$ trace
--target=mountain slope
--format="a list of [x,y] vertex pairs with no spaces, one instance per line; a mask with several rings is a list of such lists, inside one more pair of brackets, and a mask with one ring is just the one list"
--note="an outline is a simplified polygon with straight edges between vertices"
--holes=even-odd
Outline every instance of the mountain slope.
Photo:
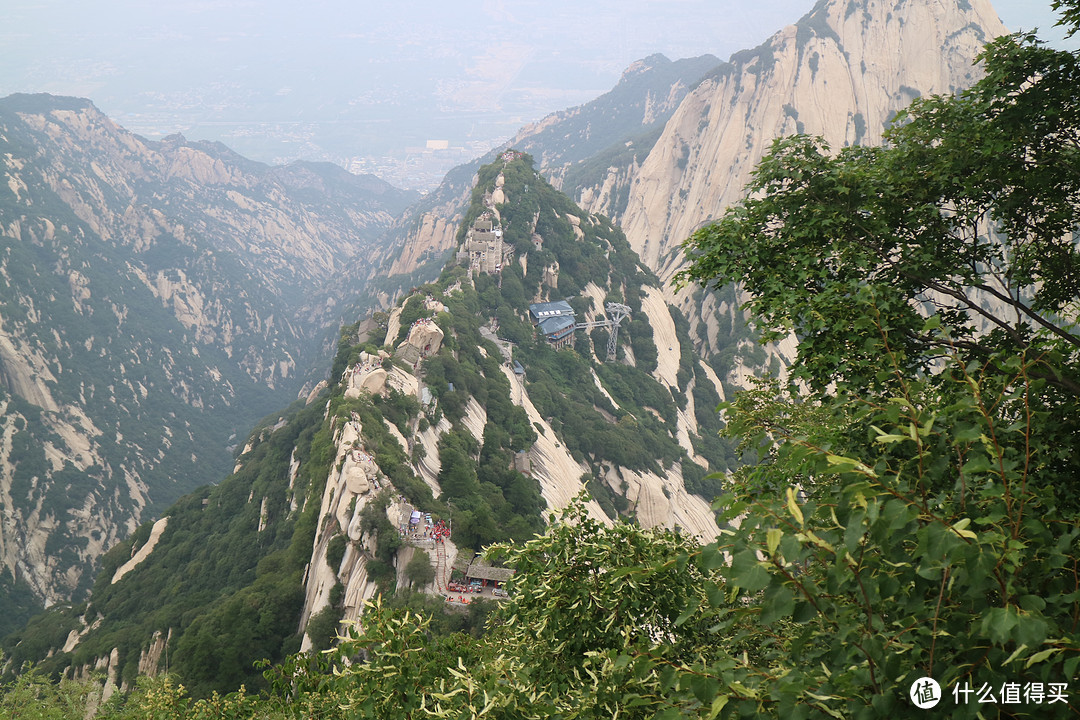
[[[119,128],[84,99],[15,95],[0,101],[0,463],[0,565],[0,602],[24,610],[30,592],[45,605],[77,596],[87,588],[97,556],[140,524],[148,507],[169,502],[201,484],[220,478],[233,465],[227,446],[257,418],[294,398],[312,361],[321,354],[322,327],[333,320],[333,305],[350,290],[328,288],[318,306],[308,303],[343,257],[361,257],[397,212],[415,197],[371,178],[355,178],[332,166],[309,164],[275,169],[247,161],[218,144],[188,143],[178,135],[153,144]],[[0,626],[19,616],[14,608]]]
[[[610,221],[584,212],[537,174],[528,155],[511,153],[480,169],[462,227],[462,258],[453,260],[438,279],[405,297],[376,332],[358,337],[358,324],[343,330],[328,390],[265,420],[240,453],[235,474],[184,498],[107,553],[88,604],[51,611],[5,641],[10,670],[27,660],[43,662],[46,671],[82,675],[95,667],[105,669],[113,689],[170,666],[197,695],[260,684],[251,662],[329,643],[340,619],[357,619],[366,598],[400,592],[399,602],[422,602],[407,591],[425,591],[441,608],[452,570],[490,542],[528,539],[544,527],[546,509],[563,507],[585,488],[591,493],[590,512],[604,523],[621,512],[647,526],[676,527],[704,541],[718,532],[708,500],[718,487],[704,475],[735,462],[731,448],[715,436],[717,397],[690,348],[684,320],[663,302],[659,288]],[[607,360],[608,329],[571,332],[569,346],[557,351],[530,323],[530,304],[568,299],[582,322],[602,320],[605,302],[625,303],[630,313],[619,329],[616,358]],[[507,263],[493,275],[478,270],[469,262],[469,227],[486,216],[502,229]],[[404,531],[414,510],[448,522],[452,537],[438,546]],[[656,343],[672,344],[674,362],[660,357]]]

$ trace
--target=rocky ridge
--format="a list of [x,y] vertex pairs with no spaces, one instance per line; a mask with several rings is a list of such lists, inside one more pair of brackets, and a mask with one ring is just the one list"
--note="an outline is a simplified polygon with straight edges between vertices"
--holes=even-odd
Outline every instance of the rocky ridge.
[[88,588],[91,569],[101,553],[134,530],[148,508],[222,476],[231,466],[227,439],[295,395],[324,342],[322,327],[334,323],[336,309],[349,290],[326,282],[346,259],[363,257],[395,216],[413,197],[372,178],[358,178],[330,165],[304,164],[273,169],[241,158],[219,144],[189,142],[177,135],[155,143],[124,131],[84,99],[16,95],[0,100],[0,402],[4,418],[0,426],[0,596],[18,617],[35,605],[66,601]]
[[[59,609],[35,621],[4,649],[11,662],[40,661],[44,670],[82,677],[96,668],[108,673],[108,688],[129,688],[139,675],[160,672],[165,658],[198,694],[256,682],[250,661],[301,649],[324,647],[342,620],[358,619],[366,598],[410,590],[433,594],[441,606],[452,566],[493,540],[525,540],[544,525],[544,509],[556,510],[587,489],[591,514],[606,524],[618,513],[634,515],[642,524],[678,527],[706,541],[718,533],[702,479],[709,469],[724,469],[727,450],[700,424],[715,420],[716,396],[701,392],[709,373],[692,360],[684,328],[619,232],[608,221],[581,211],[536,174],[527,155],[515,154],[481,169],[467,219],[491,212],[509,229],[505,240],[525,262],[511,262],[495,277],[453,261],[439,280],[404,297],[376,331],[359,334],[359,324],[345,329],[326,390],[263,422],[244,446],[231,477],[186,497],[108,552],[87,605]],[[553,350],[528,324],[528,302],[553,300],[572,288],[583,319],[602,319],[597,301],[622,298],[634,312],[620,330],[617,359],[606,360],[607,330],[579,331],[573,349]],[[451,523],[453,536],[439,545],[408,530],[413,509]],[[415,583],[410,567],[426,551],[434,580]],[[674,360],[658,358],[655,343],[671,344]]]

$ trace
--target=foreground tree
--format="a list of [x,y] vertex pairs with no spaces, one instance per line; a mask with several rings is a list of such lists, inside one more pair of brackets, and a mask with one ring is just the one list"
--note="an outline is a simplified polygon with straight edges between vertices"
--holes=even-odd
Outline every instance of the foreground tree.
[[666,692],[662,687],[675,668],[704,663],[720,646],[711,626],[709,594],[718,591],[719,574],[702,570],[691,560],[699,548],[692,539],[663,529],[648,530],[624,521],[607,528],[591,518],[577,500],[541,535],[524,544],[491,548],[517,567],[518,574],[510,584],[511,598],[499,609],[481,642],[465,636],[437,637],[429,632],[429,620],[417,615],[392,611],[375,601],[365,608],[362,626],[352,626],[335,650],[311,656],[298,656],[267,673],[273,679],[275,711],[290,716],[409,718],[430,717],[552,718],[648,718],[660,711],[701,709],[701,699]]
[[[725,519],[740,525],[702,553],[703,564],[722,568],[728,588],[737,588],[742,602],[715,607],[722,636],[761,647],[757,660],[693,668],[692,680],[703,674],[723,680],[722,694],[733,718],[748,713],[779,717],[879,717],[914,712],[907,693],[917,678],[933,677],[943,689],[942,710],[951,717],[1072,717],[1076,710],[1076,675],[1080,662],[1078,569],[1080,562],[1080,527],[1076,511],[1058,497],[1057,437],[1046,433],[1046,413],[1032,408],[1047,381],[1032,379],[1023,358],[1012,364],[1012,374],[952,360],[945,378],[896,379],[897,395],[878,399],[845,396],[805,403],[772,385],[742,394],[729,410],[735,432],[770,448],[762,463],[739,472],[734,489],[719,502]],[[1065,700],[1050,704],[1050,689]]]
[[[1073,330],[1080,287],[1080,258],[1074,238],[1080,194],[1080,63],[1077,54],[1046,49],[1029,36],[994,40],[982,54],[986,78],[959,96],[920,99],[898,117],[882,148],[848,147],[833,154],[822,140],[801,136],[779,139],[757,168],[746,200],[685,243],[692,264],[680,279],[712,285],[740,282],[749,295],[748,306],[766,341],[795,332],[799,339],[798,376],[818,390],[835,383],[874,388],[884,381],[877,374],[896,361],[905,372],[928,371],[942,354],[956,352],[966,359],[994,363],[1026,351],[1034,372],[1071,401],[1080,394],[1077,366],[1080,338]],[[888,359],[880,352],[880,327],[889,331],[893,353]],[[940,319],[940,329],[925,325],[928,315]]]
[[949,716],[1072,717],[1078,713],[1076,680],[1080,659],[1080,379],[1080,336],[1076,335],[1080,265],[1074,233],[1080,220],[1080,63],[1077,54],[1046,49],[1029,37],[999,38],[982,56],[986,77],[959,97],[921,99],[898,119],[883,148],[845,148],[833,154],[820,140],[798,137],[779,140],[759,166],[745,201],[685,243],[692,264],[680,279],[709,285],[742,283],[754,321],[767,340],[795,333],[800,349],[792,374],[800,391],[771,385],[743,394],[727,409],[732,429],[765,450],[762,463],[739,474],[734,490],[719,501],[724,517],[740,525],[702,555],[744,594],[741,606],[716,608],[722,623],[758,618],[741,636],[762,646],[761,661],[696,667],[695,672],[725,679],[722,713],[861,718],[916,711],[907,694],[914,680],[927,675],[940,682]]

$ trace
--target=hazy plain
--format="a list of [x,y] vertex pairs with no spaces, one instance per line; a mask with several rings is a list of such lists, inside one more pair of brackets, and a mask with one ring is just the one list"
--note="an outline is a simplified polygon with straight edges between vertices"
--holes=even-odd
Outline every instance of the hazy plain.
[[[103,4],[70,0],[8,0],[0,27],[0,97],[13,92],[46,92],[87,97],[124,126],[151,139],[179,132],[192,139],[219,140],[252,159],[279,164],[297,159],[328,160],[358,171],[373,172],[400,186],[427,190],[449,166],[474,158],[511,135],[518,127],[554,111],[585,102],[610,89],[628,64],[657,52],[673,59],[710,53],[724,59],[737,50],[754,46],[813,7],[813,0],[517,0],[362,2],[319,0],[302,4],[280,0],[113,0]],[[1000,0],[994,5],[1009,28],[1044,28],[1044,38],[1061,45],[1048,0]]]

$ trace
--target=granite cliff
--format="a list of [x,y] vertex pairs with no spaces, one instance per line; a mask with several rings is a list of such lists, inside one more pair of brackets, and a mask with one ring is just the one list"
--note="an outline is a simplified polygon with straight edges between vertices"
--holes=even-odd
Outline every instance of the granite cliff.
[[96,558],[141,523],[147,509],[222,476],[232,465],[227,447],[259,417],[295,397],[324,342],[324,326],[336,324],[335,305],[352,290],[328,284],[328,277],[349,258],[361,257],[413,197],[375,179],[356,177],[330,165],[304,164],[273,168],[243,159],[219,144],[189,142],[178,135],[153,143],[121,129],[84,99],[16,95],[0,100],[0,506],[0,602],[14,609],[5,620],[24,615],[30,606],[65,601],[86,590]]
[[714,70],[682,101],[641,167],[634,173],[621,225],[631,244],[649,266],[666,279],[681,261],[676,247],[695,230],[740,198],[750,173],[776,137],[798,132],[821,136],[834,147],[852,144],[880,144],[883,131],[895,115],[919,95],[948,94],[972,84],[980,72],[973,62],[986,41],[1007,32],[988,1],[906,0],[891,4],[872,0],[824,0],[796,24],[783,29],[756,49],[740,52]]

